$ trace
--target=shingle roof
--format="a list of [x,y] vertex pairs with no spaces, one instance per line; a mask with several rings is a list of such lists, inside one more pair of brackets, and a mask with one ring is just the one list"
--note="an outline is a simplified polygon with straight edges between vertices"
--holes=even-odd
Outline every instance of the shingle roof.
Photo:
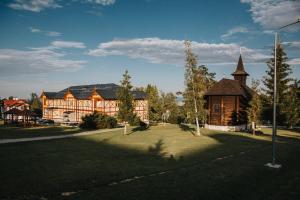
[[113,83],[110,83],[106,84],[97,84],[85,85],[71,86],[60,91],[61,92],[66,92],[67,90],[76,91],[74,90],[79,91],[91,91],[95,89],[110,89],[114,88],[119,87],[119,86]]
[[[65,94],[69,91],[73,94],[76,99],[88,99],[92,94],[95,90],[102,98],[109,100],[113,100],[117,99],[117,90],[121,87],[113,83],[108,83],[110,84],[100,84],[86,85],[72,86],[68,88],[62,90],[58,92],[45,92],[43,93],[47,98],[52,99],[63,99]],[[147,95],[146,94],[145,92],[139,91],[133,91],[132,93],[134,97],[134,99],[145,99]]]
[[212,96],[219,95],[230,96],[234,95],[247,97],[252,96],[253,91],[247,86],[240,83],[238,80],[235,80],[227,79],[224,78],[218,82],[207,91],[206,96]]
[[248,76],[249,74],[245,71],[241,55],[239,57],[238,63],[236,69],[234,73],[232,73],[233,77],[235,75],[243,75]]

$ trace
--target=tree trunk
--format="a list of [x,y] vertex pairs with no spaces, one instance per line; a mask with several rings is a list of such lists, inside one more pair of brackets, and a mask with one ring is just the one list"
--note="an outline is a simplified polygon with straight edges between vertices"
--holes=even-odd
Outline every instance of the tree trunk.
[[255,122],[252,122],[252,134],[255,135],[255,129],[256,125],[255,127]]
[[127,124],[128,123],[124,122],[124,135],[127,135]]

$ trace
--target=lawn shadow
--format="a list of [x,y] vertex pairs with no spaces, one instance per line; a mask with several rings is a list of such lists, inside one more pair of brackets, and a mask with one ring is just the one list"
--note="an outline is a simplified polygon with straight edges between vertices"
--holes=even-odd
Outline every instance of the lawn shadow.
[[164,144],[163,139],[159,139],[154,145],[155,146],[149,146],[148,151],[151,155],[154,155],[160,157],[164,157],[168,154],[165,152],[164,151],[166,148]]
[[64,135],[78,133],[83,131],[85,131],[78,128],[70,127],[55,126],[49,125],[50,126],[32,127],[28,128],[12,126],[2,125],[0,125],[0,139],[12,139],[23,138],[32,137],[49,136]]
[[[244,136],[224,133],[206,134],[216,142],[206,148],[196,148],[187,156],[175,162],[168,161],[175,158],[171,155],[169,159],[167,149],[173,144],[167,139],[159,138],[142,144],[147,145],[144,150],[139,150],[132,145],[128,147],[120,144],[125,137],[119,137],[119,141],[107,139],[100,140],[95,136],[91,136],[57,140],[28,143],[3,145],[0,152],[1,172],[0,199],[16,199],[32,195],[38,199],[42,197],[50,199],[66,199],[60,195],[64,192],[79,192],[68,198],[73,199],[188,199],[226,199],[246,199],[251,191],[256,191],[252,199],[266,199],[272,193],[271,189],[263,191],[266,185],[271,185],[268,179],[263,177],[267,174],[270,179],[268,170],[261,170],[268,157],[264,152],[271,152],[271,142]],[[286,179],[282,178],[281,184],[295,184],[295,182],[288,182],[290,177],[294,178],[295,169],[300,166],[299,161],[295,159],[293,171],[287,173],[293,174]],[[290,188],[279,188],[277,193],[287,194],[286,199],[292,199],[292,194],[286,191]],[[172,171],[168,174],[149,176],[153,174],[158,174],[163,171]],[[288,176],[284,174],[274,174],[274,181],[280,176]],[[145,177],[131,182],[125,182],[136,177]],[[184,137],[193,140],[202,140],[203,138]],[[121,183],[114,186],[109,186],[110,183]],[[190,127],[184,130],[190,132]],[[219,192],[213,192],[217,187]],[[296,153],[290,155],[296,157]],[[296,178],[300,175],[296,173]]]
[[193,135],[195,135],[195,133],[196,129],[192,127],[189,126],[189,125],[181,123],[180,125],[179,123],[179,126],[182,131],[189,132]]
[[145,131],[150,130],[150,126],[149,125],[147,126],[138,126],[134,128],[132,128],[130,133],[128,133],[128,135],[132,134],[136,132],[141,132]]

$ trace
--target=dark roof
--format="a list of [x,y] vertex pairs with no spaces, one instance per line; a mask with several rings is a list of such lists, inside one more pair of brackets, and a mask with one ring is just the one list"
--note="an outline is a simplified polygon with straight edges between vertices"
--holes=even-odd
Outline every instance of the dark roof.
[[[65,94],[69,91],[73,94],[76,99],[88,99],[92,94],[95,90],[102,98],[109,100],[113,100],[117,99],[117,90],[121,87],[113,83],[108,83],[110,84],[100,84],[86,85],[72,86],[58,92],[45,92],[43,93],[47,98],[52,99],[63,99]],[[146,93],[141,91],[133,91],[132,93],[134,97],[134,99],[145,99],[146,97]]]
[[224,78],[218,82],[214,85],[207,91],[206,96],[214,96],[218,95],[227,96],[243,96],[247,98],[248,97],[252,96],[253,91],[247,86],[242,84],[237,80],[226,79]]
[[43,92],[44,95],[48,98],[55,98],[57,93],[58,92]]
[[233,77],[235,75],[243,75],[248,76],[249,74],[245,71],[241,55],[239,57],[238,63],[236,69],[234,73],[232,73]]
[[132,94],[135,100],[136,99],[146,99],[147,98],[147,94],[145,92],[141,91],[133,91]]
[[13,108],[5,112],[3,113],[5,114],[11,114],[16,115],[20,115],[22,111],[16,108]]
[[110,89],[114,88],[119,87],[119,86],[113,83],[109,83],[107,84],[97,84],[85,85],[71,86],[68,88],[64,88],[66,89],[59,91],[61,92],[65,92],[69,90],[73,91],[77,90],[75,91],[91,91],[95,89]]

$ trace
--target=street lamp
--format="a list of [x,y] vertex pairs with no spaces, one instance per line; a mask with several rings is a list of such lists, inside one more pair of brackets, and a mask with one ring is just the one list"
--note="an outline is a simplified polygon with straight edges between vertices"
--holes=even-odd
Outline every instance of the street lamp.
[[274,85],[273,104],[273,120],[272,139],[272,163],[269,163],[265,165],[272,168],[280,168],[281,166],[280,164],[276,164],[276,148],[275,148],[277,128],[276,123],[276,108],[277,90],[277,44],[278,33],[280,30],[290,26],[296,24],[300,22],[300,18],[299,16],[297,21],[296,21],[281,27],[275,32],[275,39],[274,46],[275,44],[274,51]]

